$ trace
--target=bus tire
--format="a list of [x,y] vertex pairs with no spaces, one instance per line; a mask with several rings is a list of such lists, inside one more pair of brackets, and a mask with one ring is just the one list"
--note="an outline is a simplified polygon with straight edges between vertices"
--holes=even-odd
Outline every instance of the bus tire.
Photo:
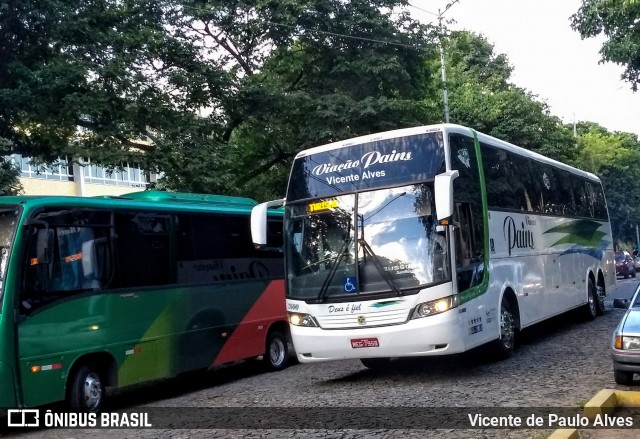
[[499,322],[500,332],[500,337],[493,342],[493,349],[496,357],[501,360],[509,358],[513,355],[515,348],[515,336],[516,328],[515,319],[509,302],[503,298],[500,308],[500,318]]
[[605,291],[603,286],[600,285],[596,287],[596,314],[599,316],[604,315],[605,311]]
[[76,371],[70,382],[70,386],[68,398],[68,404],[71,410],[75,412],[88,412],[95,413],[100,411],[104,401],[105,393],[102,378],[99,372],[89,365],[84,365]]
[[288,364],[289,353],[288,346],[288,341],[285,335],[281,331],[275,330],[268,335],[265,348],[265,353],[263,359],[266,369],[270,371],[279,371],[285,369]]
[[614,379],[617,384],[626,385],[631,385],[633,381],[633,372],[631,372],[619,370],[614,369]]
[[391,359],[388,357],[383,357],[381,358],[364,358],[360,359],[362,364],[369,369],[376,370],[382,370],[387,368],[389,364]]
[[594,320],[597,314],[597,310],[598,304],[597,306],[596,288],[593,281],[589,279],[588,288],[588,298],[587,302],[583,307],[583,311],[584,319],[588,321]]

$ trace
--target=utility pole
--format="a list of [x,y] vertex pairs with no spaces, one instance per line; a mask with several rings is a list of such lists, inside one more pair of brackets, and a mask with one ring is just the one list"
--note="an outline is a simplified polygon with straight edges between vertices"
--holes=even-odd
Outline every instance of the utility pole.
[[446,79],[445,51],[444,50],[443,42],[442,13],[438,9],[439,30],[440,36],[440,46],[441,64],[441,68],[443,87],[444,113],[445,111],[445,122],[449,124],[449,114],[448,95]]
[[439,30],[440,48],[441,64],[441,68],[443,87],[444,113],[445,111],[445,122],[449,124],[449,112],[448,93],[446,79],[446,71],[445,54],[443,42],[444,36],[444,29],[442,23],[443,15],[455,4],[460,0],[454,0],[448,3],[443,11],[438,8],[438,16],[437,14]]
[[[449,124],[449,114],[448,93],[446,81],[446,67],[445,52],[443,43],[444,37],[444,29],[442,21],[445,13],[455,4],[459,2],[459,0],[452,0],[445,6],[444,10],[438,9],[438,14],[421,8],[409,3],[409,6],[434,16],[438,19],[438,29],[440,48],[441,68],[443,87],[443,96],[444,104],[445,122]],[[431,25],[431,22],[427,23]]]

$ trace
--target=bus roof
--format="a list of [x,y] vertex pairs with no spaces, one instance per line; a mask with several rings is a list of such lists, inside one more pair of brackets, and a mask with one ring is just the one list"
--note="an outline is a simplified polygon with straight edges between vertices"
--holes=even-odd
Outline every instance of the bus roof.
[[33,208],[50,205],[77,206],[87,207],[132,208],[182,210],[213,210],[248,213],[258,203],[254,200],[248,198],[218,195],[181,193],[160,191],[142,191],[116,196],[81,197],[73,196],[12,196],[0,197],[0,204],[4,205],[13,204],[25,205]]
[[301,151],[296,155],[295,159],[318,153],[370,142],[420,134],[432,132],[456,132],[473,136],[474,132],[477,136],[478,140],[532,159],[558,167],[582,176],[599,182],[599,178],[594,174],[571,166],[540,154],[480,132],[468,127],[456,124],[446,123],[448,124],[438,124],[393,130],[384,132],[371,134],[314,147]]
[[447,127],[465,128],[470,135],[472,132],[470,128],[466,128],[459,125],[449,124],[440,124],[436,125],[422,126],[387,131],[358,137],[335,142],[310,148],[299,152],[295,157],[295,159],[309,155],[359,144],[382,140],[431,132],[443,131]]

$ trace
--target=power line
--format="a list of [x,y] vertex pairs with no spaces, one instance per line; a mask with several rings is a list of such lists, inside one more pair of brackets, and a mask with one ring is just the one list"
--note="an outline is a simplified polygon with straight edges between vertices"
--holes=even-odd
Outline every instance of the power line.
[[429,14],[437,17],[439,16],[438,14],[424,9],[414,5],[410,3],[408,3],[408,6],[413,7],[413,8]]
[[307,32],[315,33],[334,36],[345,38],[378,43],[391,45],[415,49],[420,49],[420,47],[416,45],[412,45],[390,41],[380,40],[343,34],[332,32],[314,29],[305,28],[300,26],[295,26],[278,23],[267,21],[265,23],[275,26],[279,26],[294,29],[301,29]]
[[455,4],[459,2],[459,0],[454,0],[452,1],[446,5],[444,11],[442,11],[439,15],[439,17],[442,17],[447,11],[448,10]]
[[[385,40],[381,40],[338,33],[316,29],[311,29],[300,26],[296,26],[273,22],[265,20],[264,23],[274,26],[278,26],[296,30],[301,30],[306,32],[327,35],[349,39],[357,40],[389,45],[419,50],[423,48],[417,45],[413,45],[391,41]],[[181,5],[182,8],[194,12],[210,12],[210,10],[185,5]],[[302,36],[299,33],[298,36]]]

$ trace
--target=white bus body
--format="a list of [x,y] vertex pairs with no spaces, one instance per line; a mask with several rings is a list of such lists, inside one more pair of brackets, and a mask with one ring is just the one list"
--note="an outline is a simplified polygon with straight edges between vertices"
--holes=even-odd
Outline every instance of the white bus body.
[[[601,185],[596,176],[460,126],[447,124],[386,132],[310,149],[297,155],[285,200],[285,249],[287,277],[287,304],[294,347],[301,362],[347,359],[379,359],[459,353],[492,341],[502,356],[512,353],[515,331],[581,306],[587,319],[603,312],[604,295],[612,293],[616,282],[611,230]],[[252,217],[254,235],[264,226],[264,207]]]

